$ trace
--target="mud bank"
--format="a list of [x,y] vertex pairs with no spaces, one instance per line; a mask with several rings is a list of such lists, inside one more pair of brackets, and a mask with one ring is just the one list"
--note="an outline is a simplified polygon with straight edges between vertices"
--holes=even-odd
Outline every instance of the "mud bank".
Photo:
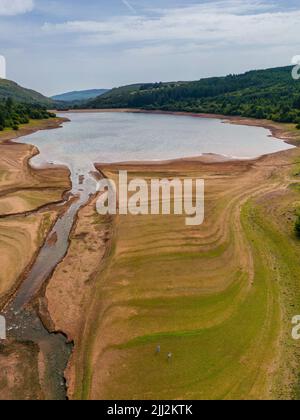
[[31,304],[19,311],[10,311],[9,309],[22,286],[28,277],[41,250],[45,246],[48,234],[66,210],[65,202],[68,198],[67,192],[71,187],[69,170],[63,166],[39,169],[31,168],[29,160],[39,152],[34,147],[12,142],[17,138],[39,130],[59,128],[66,119],[57,119],[35,122],[23,127],[17,132],[5,132],[0,134],[0,148],[1,152],[0,167],[0,231],[2,268],[5,275],[1,280],[0,298],[1,310],[6,316],[9,339],[1,344],[0,353],[0,365],[8,367],[0,372],[0,391],[2,399],[65,399],[66,391],[63,375],[71,349],[63,335],[50,335],[40,319],[36,304]]
[[[5,290],[0,291],[0,309],[9,301],[30,269],[39,251],[43,245],[47,234],[63,210],[63,204],[71,187],[69,170],[62,166],[39,169],[32,168],[29,162],[39,152],[35,147],[13,142],[16,136],[30,134],[35,131],[58,128],[67,119],[56,119],[37,122],[32,126],[21,128],[19,132],[0,133],[0,149],[1,153],[0,164],[0,236],[2,225],[11,230],[15,228],[24,233],[22,237],[25,253],[27,247],[35,242],[29,259],[17,277],[16,281],[7,285]],[[9,241],[2,243],[2,253],[9,248],[13,251],[17,251],[14,247],[14,235],[12,234]],[[9,272],[9,260],[6,259],[3,269]],[[24,258],[17,262],[21,267]],[[38,234],[38,238],[33,237]]]

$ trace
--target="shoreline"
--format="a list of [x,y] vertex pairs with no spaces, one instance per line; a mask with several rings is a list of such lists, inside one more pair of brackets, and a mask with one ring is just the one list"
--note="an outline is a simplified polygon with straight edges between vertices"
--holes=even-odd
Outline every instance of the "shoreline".
[[22,125],[18,131],[12,130],[7,130],[0,133],[0,145],[8,142],[12,142],[18,138],[27,136],[39,131],[61,128],[63,123],[69,122],[70,120],[66,118],[57,117],[47,120],[34,120],[27,124]]
[[[106,113],[124,113],[143,114],[162,115],[185,116],[195,118],[205,118],[221,120],[224,123],[262,128],[269,130],[271,137],[281,140],[285,143],[294,146],[296,149],[300,144],[300,129],[299,133],[292,131],[292,127],[288,124],[277,123],[269,120],[261,120],[243,117],[237,117],[218,114],[191,113],[185,112],[162,111],[124,108],[117,108],[115,109],[110,108],[106,109],[84,109],[61,111],[54,110],[53,112],[64,114]],[[129,165],[133,166],[146,165],[144,166],[166,165],[186,162],[187,163],[195,162],[207,164],[212,164],[228,162],[238,162],[236,163],[250,162],[255,163],[268,156],[288,151],[288,149],[272,153],[263,154],[253,158],[242,158],[231,156],[221,155],[214,153],[204,153],[198,156],[193,156],[173,159],[161,160],[139,161],[122,161],[106,163],[104,162],[95,162],[94,164],[97,169],[102,166]]]
[[[43,165],[39,167],[35,167],[30,164],[31,159],[35,157],[40,154],[39,150],[35,145],[23,143],[22,141],[18,141],[18,139],[34,134],[40,131],[51,130],[62,128],[64,123],[70,122],[69,118],[60,117],[56,117],[45,120],[33,120],[29,123],[21,126],[21,127],[18,131],[12,130],[0,132],[0,149],[2,145],[14,145],[16,148],[18,145],[22,146],[26,145],[30,148],[32,148],[32,152],[30,156],[26,156],[25,158],[27,169],[35,173],[40,172],[63,170],[67,170],[69,173],[69,179],[70,177],[70,171],[67,165],[61,164],[54,164],[50,163]],[[71,189],[68,189],[63,193],[65,194]],[[71,179],[70,184],[71,186]]]

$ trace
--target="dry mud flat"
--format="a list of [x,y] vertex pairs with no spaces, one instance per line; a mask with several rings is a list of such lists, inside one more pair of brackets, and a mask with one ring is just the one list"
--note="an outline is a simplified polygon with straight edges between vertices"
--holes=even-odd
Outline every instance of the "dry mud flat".
[[[56,208],[55,203],[61,202],[66,191],[70,189],[69,171],[65,168],[34,170],[28,164],[30,158],[36,154],[37,150],[31,146],[10,142],[10,139],[28,134],[39,129],[57,128],[63,120],[55,119],[45,121],[35,122],[21,129],[18,133],[6,132],[0,134],[0,262],[1,266],[0,281],[0,307],[1,311],[14,294],[31,267],[52,226],[59,215],[60,210]],[[42,364],[39,360],[39,348],[33,343],[10,340],[0,343],[0,399],[40,399],[44,397],[39,381],[39,366],[42,370]]]
[[36,170],[29,166],[29,160],[38,153],[35,147],[9,141],[9,139],[28,134],[39,129],[58,128],[62,121],[58,119],[44,121],[27,128],[22,129],[17,133],[0,133],[0,148],[1,152],[0,165],[0,235],[2,274],[0,285],[0,302],[7,301],[7,297],[13,293],[17,286],[16,282],[18,278],[30,265],[39,249],[43,243],[47,234],[58,215],[58,211],[53,204],[62,202],[65,192],[70,189],[69,170],[62,167],[48,168]]
[[[94,201],[79,214],[77,226],[71,239],[71,247],[67,257],[58,267],[45,292],[54,330],[65,331],[75,345],[66,374],[69,399],[257,399],[298,398],[300,345],[291,339],[291,318],[300,311],[300,245],[294,235],[293,226],[300,203],[298,180],[300,154],[298,148],[251,161],[207,162],[207,158],[151,164],[132,164],[98,165],[98,169],[108,177],[116,179],[119,169],[127,169],[131,177],[154,178],[204,178],[206,182],[206,221],[201,227],[187,227],[182,216],[117,216],[109,222],[97,215]],[[170,364],[166,356],[170,351],[174,356]],[[161,345],[161,353],[157,356],[156,347]]]

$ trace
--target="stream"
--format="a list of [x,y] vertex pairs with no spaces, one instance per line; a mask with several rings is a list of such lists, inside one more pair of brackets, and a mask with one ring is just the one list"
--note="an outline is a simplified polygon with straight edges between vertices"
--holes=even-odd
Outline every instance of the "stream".
[[[69,245],[69,237],[77,216],[78,210],[87,203],[91,195],[95,193],[97,185],[95,180],[90,174],[71,171],[72,187],[72,198],[69,199],[71,203],[65,212],[55,223],[29,273],[22,283],[15,296],[3,313],[6,319],[8,338],[23,342],[30,341],[38,345],[46,363],[45,382],[42,386],[47,400],[65,400],[67,395],[66,384],[64,378],[64,374],[73,346],[69,343],[64,335],[59,333],[50,333],[43,324],[37,312],[36,308],[30,305],[34,298],[48,280],[55,269],[67,253]],[[55,241],[50,239],[56,237]]]

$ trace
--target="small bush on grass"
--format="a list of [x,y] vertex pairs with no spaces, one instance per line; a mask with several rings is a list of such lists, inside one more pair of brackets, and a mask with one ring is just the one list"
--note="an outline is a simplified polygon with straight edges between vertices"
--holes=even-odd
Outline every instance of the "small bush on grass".
[[298,239],[300,239],[300,214],[299,216],[298,214],[297,219],[295,223],[295,233]]

